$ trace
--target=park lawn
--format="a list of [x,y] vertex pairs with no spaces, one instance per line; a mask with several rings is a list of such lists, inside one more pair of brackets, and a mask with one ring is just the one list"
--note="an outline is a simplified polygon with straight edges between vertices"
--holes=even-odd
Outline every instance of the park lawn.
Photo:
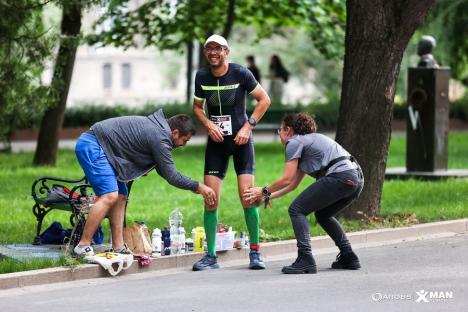
[[[440,182],[406,181],[385,181],[381,205],[381,218],[364,221],[343,221],[347,231],[381,227],[402,226],[411,223],[463,218],[468,216],[468,179],[449,179]],[[70,178],[80,178],[83,174],[71,150],[60,150],[57,167],[35,167],[31,165],[33,153],[0,154],[0,244],[11,243],[30,243],[35,235],[35,218],[32,213],[31,185],[37,177],[45,175]],[[193,227],[203,225],[203,200],[201,196],[172,187],[153,172],[147,176],[139,179],[133,185],[129,202],[127,216],[127,221],[145,221],[150,228],[167,226],[170,211],[177,207],[181,209],[184,219],[184,226],[189,234]],[[289,204],[296,195],[315,180],[307,176],[298,189],[282,198],[274,200],[272,209],[261,209],[261,217],[262,241],[294,238],[287,211]],[[235,172],[231,161],[223,187],[221,203],[219,207],[219,221],[232,226],[235,231],[246,231],[243,213],[239,202]],[[256,185],[261,186],[271,182],[282,174],[284,158],[283,146],[279,143],[256,144]],[[174,157],[177,168],[186,175],[198,180],[203,179],[204,146],[189,146],[174,152]],[[451,133],[449,139],[449,168],[468,168],[468,143],[468,133]],[[391,142],[387,167],[403,167],[405,163],[405,137],[401,135],[394,135]],[[47,228],[53,221],[60,221],[65,228],[70,228],[68,221],[69,214],[61,211],[53,211],[45,218],[43,229]],[[310,216],[312,235],[324,235],[323,230],[315,224],[314,216]],[[108,239],[108,222],[104,221],[103,225]],[[4,272],[0,263],[0,273]],[[59,266],[64,260],[55,263]]]

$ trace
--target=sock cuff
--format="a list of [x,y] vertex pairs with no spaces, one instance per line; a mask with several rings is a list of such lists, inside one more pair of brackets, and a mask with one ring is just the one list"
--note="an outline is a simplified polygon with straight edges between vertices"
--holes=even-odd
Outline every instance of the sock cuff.
[[260,247],[260,245],[258,244],[250,244],[250,250],[254,250],[259,251]]

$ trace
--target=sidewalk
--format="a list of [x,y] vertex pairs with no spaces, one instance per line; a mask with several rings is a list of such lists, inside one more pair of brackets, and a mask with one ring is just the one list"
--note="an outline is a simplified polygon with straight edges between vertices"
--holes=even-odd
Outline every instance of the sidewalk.
[[[36,140],[19,140],[11,142],[11,151],[14,153],[35,151],[37,144]],[[265,143],[276,142],[280,145],[279,137],[273,133],[265,132],[259,133],[254,133],[254,141],[257,143]],[[59,142],[59,149],[75,149],[76,139],[61,139]],[[201,145],[206,144],[207,139],[206,135],[196,135],[189,141],[188,146],[195,145]],[[6,147],[4,143],[0,142],[0,150]],[[330,136],[334,136],[334,133],[326,134]]]
[[[422,239],[436,235],[452,235],[468,232],[468,219],[455,220],[423,224],[400,228],[395,228],[372,230],[348,233],[348,236],[354,247],[365,246],[372,246],[372,244],[384,244]],[[5,289],[87,279],[105,277],[109,278],[109,274],[97,265],[87,264],[74,268],[54,268],[4,274],[0,275],[0,289]],[[129,270],[123,272],[118,276],[153,271],[180,268],[189,270],[196,261],[200,259],[202,253],[188,253],[183,255],[158,257],[148,266],[140,268],[135,261]],[[262,253],[266,262],[282,255],[294,257],[297,252],[295,240],[262,243]],[[239,250],[232,250],[218,253],[221,266],[228,261],[248,261],[248,248]],[[315,252],[334,247],[332,240],[328,236],[312,237],[312,245]]]

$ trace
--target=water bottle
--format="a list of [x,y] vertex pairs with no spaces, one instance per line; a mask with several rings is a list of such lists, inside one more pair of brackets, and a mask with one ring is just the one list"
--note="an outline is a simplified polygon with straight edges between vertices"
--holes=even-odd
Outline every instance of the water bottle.
[[184,253],[186,252],[186,232],[184,228],[185,227],[179,227],[180,239],[181,252]]
[[196,227],[195,232],[194,248],[195,252],[199,252],[204,251],[204,240],[205,232],[204,227]]
[[190,237],[186,239],[186,245],[185,243],[186,249],[185,247],[186,251],[186,252],[190,252],[194,251],[194,242],[192,238]]
[[160,229],[159,228],[155,228],[152,233],[152,244],[153,252],[156,253],[161,253],[161,248],[162,234]]
[[[180,254],[182,251],[182,242],[181,231],[182,219],[182,215],[179,209],[180,208],[175,208],[170,215],[169,219],[170,229],[171,254]],[[184,234],[184,241],[185,239],[185,232]]]
[[161,251],[161,255],[170,255],[171,253],[171,247],[170,249],[171,243],[171,237],[169,229],[166,226],[162,232],[162,236],[163,248]]
[[194,227],[191,232],[191,237],[193,242],[195,242],[196,238],[195,237],[196,233],[195,235],[196,231],[196,230]]
[[240,233],[239,240],[240,242],[238,246],[238,249],[241,249],[245,247],[244,244],[245,246],[245,236],[244,232],[241,231]]
[[244,240],[243,246],[244,244],[244,248],[248,248],[250,247],[250,243],[249,238],[246,234]]

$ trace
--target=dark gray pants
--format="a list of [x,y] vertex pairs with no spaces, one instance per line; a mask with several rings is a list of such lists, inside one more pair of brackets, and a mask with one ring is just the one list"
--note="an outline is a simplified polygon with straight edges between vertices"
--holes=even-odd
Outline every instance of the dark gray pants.
[[364,181],[361,169],[357,169],[331,174],[321,178],[307,188],[293,201],[288,210],[297,242],[299,252],[304,253],[311,253],[309,222],[306,217],[314,211],[317,221],[320,225],[333,240],[343,254],[352,251],[351,246],[342,227],[338,221],[334,216],[340,211],[352,203],[360,194],[364,185]]

